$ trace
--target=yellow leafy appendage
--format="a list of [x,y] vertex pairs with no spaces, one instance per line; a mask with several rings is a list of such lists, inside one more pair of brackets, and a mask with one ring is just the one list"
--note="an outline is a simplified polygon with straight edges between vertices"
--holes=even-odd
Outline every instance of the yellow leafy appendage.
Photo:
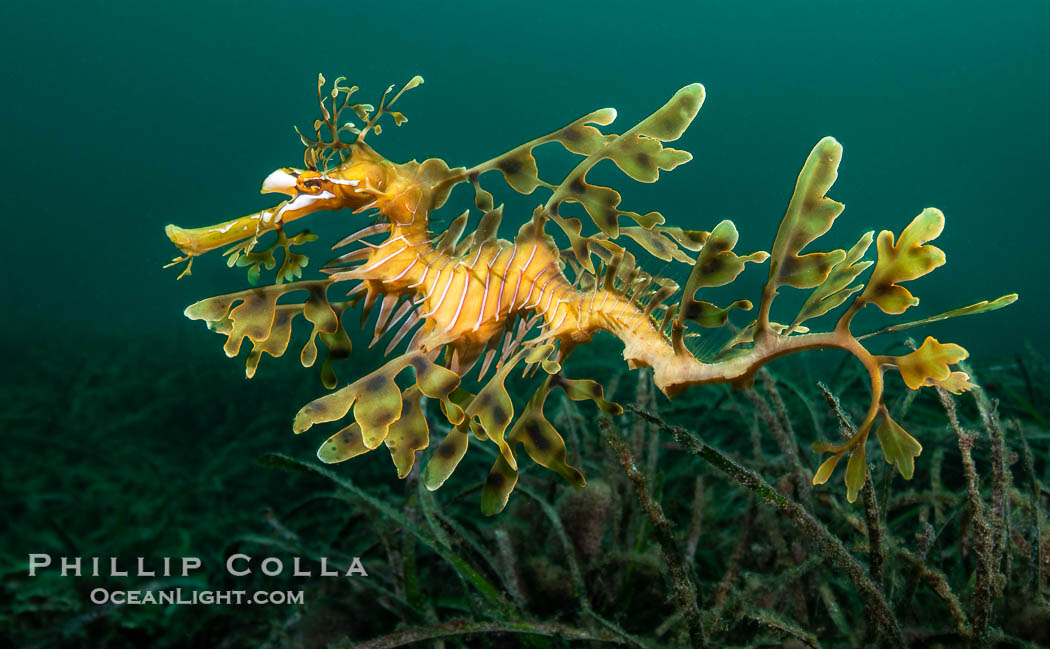
[[[897,237],[885,230],[874,239],[879,254],[867,286],[855,281],[873,262],[863,259],[874,237],[869,231],[848,251],[809,251],[805,248],[830,229],[844,206],[826,196],[837,176],[842,147],[833,138],[822,138],[806,160],[771,252],[734,253],[738,233],[732,221],[721,221],[709,233],[665,226],[661,213],[623,211],[619,192],[587,181],[589,170],[606,158],[633,179],[648,183],[692,158],[689,153],[663,146],[681,137],[706,97],[701,84],[686,85],[654,113],[620,135],[601,131],[617,117],[613,109],[602,109],[474,167],[451,168],[441,159],[392,163],[364,142],[368,132],[380,133],[384,114],[399,126],[407,120],[392,105],[423,80],[417,76],[392,97],[390,87],[377,105],[349,103],[356,89],[337,80],[329,92],[320,76],[317,91],[323,117],[314,123],[314,137],[303,136],[305,169],[283,168],[268,175],[261,189],[289,197],[273,208],[212,226],[186,230],[169,224],[165,232],[183,254],[172,263],[191,262],[195,256],[228,245],[228,264],[248,267],[251,284],[281,261],[275,284],[203,300],[185,312],[226,337],[226,355],[236,357],[245,339],[251,344],[246,371],[252,377],[263,353],[276,357],[286,352],[299,314],[313,327],[299,355],[303,366],[313,366],[323,345],[322,380],[330,390],[339,384],[333,364],[351,355],[351,341],[344,327],[350,310],[360,308],[362,327],[376,310],[374,344],[387,339],[386,354],[399,353],[379,368],[304,406],[294,420],[297,434],[317,424],[353,418],[320,447],[318,458],[338,463],[386,444],[400,477],[410,474],[417,452],[432,445],[422,399],[434,399],[451,428],[431,453],[423,474],[424,485],[435,490],[449,477],[474,440],[493,443],[499,451],[482,494],[482,510],[491,514],[503,509],[518,477],[518,446],[534,461],[582,487],[582,472],[567,464],[565,441],[542,412],[550,392],[559,388],[573,400],[593,400],[606,414],[622,413],[595,381],[565,378],[561,368],[572,351],[604,329],[621,339],[629,368],[652,367],[655,384],[670,398],[695,385],[718,383],[748,386],[760,367],[774,358],[807,349],[836,348],[852,353],[868,371],[873,396],[866,416],[852,440],[840,445],[821,444],[817,450],[831,453],[813,479],[824,483],[847,452],[846,492],[852,502],[865,480],[865,442],[874,425],[886,459],[909,479],[922,446],[890,418],[882,399],[884,371],[896,368],[910,389],[933,385],[956,393],[973,387],[967,375],[950,367],[967,356],[961,347],[929,338],[913,353],[899,357],[871,355],[849,329],[854,314],[869,303],[896,315],[919,302],[899,283],[918,278],[944,263],[944,253],[928,243],[942,232],[944,217],[928,207]],[[682,343],[689,326],[724,327],[732,309],[751,310],[752,302],[739,299],[723,307],[696,299],[699,290],[729,284],[751,263],[771,262],[756,319],[711,357],[700,361]],[[371,223],[333,246],[350,249],[321,269],[327,278],[297,281],[309,260],[291,249],[317,238],[305,231],[290,237],[285,231],[291,222],[320,210],[372,214]],[[542,188],[551,194],[509,241],[496,236],[504,213],[480,181],[490,171],[499,171],[511,189],[528,195]],[[621,241],[624,235],[655,258],[692,266],[686,285],[676,303],[666,303],[680,289],[673,281],[647,273]],[[554,142],[583,159],[557,184],[541,179],[533,149]],[[472,185],[480,219],[471,230],[469,210],[436,232],[431,219],[456,185]],[[813,290],[797,316],[787,326],[770,321],[771,304],[782,286]],[[504,382],[515,367],[545,376],[518,416]],[[940,319],[1001,308],[1017,299],[1010,295],[877,332],[897,331]],[[859,292],[831,332],[812,333],[802,323],[835,309]],[[598,230],[589,235],[582,219],[564,213],[571,203],[579,204]],[[272,231],[278,237],[271,246],[257,250],[258,238]],[[564,236],[564,250],[547,231],[551,222]],[[341,120],[348,111],[364,123],[361,127]],[[460,384],[467,375],[477,387],[474,394]]]

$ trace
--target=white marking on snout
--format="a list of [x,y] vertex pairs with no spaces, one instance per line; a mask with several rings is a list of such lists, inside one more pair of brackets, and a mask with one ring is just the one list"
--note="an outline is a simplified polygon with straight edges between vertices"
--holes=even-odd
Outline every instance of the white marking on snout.
[[354,179],[344,179],[334,178],[324,175],[321,178],[332,183],[332,184],[339,185],[355,187],[360,184],[360,180]]
[[317,195],[305,194],[300,194],[277,210],[275,217],[277,222],[281,222],[284,214],[289,211],[296,211],[308,208],[311,204],[321,201],[334,198],[334,194],[327,191],[323,191]]
[[260,193],[281,193],[289,195],[294,195],[297,174],[292,174],[286,167],[272,172],[264,179]]

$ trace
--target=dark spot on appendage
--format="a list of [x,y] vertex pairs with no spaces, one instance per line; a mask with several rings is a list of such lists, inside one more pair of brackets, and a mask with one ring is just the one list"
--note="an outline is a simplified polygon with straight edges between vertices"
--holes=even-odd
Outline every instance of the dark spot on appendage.
[[701,269],[704,274],[714,274],[722,270],[725,266],[725,260],[723,257],[709,256],[704,259]]
[[399,418],[400,412],[396,412],[390,409],[380,408],[372,411],[370,414],[373,421],[382,422],[391,422],[395,421]]
[[496,404],[491,407],[491,413],[494,420],[498,422],[505,422],[509,420],[510,416],[508,412],[500,405]]
[[436,455],[444,459],[449,459],[453,458],[456,454],[457,450],[455,446],[451,444],[442,443],[436,450]]
[[701,305],[698,301],[690,300],[686,303],[683,315],[686,320],[695,320],[701,314]]
[[363,387],[366,391],[373,392],[378,392],[387,386],[387,378],[383,375],[373,375],[366,380]]
[[477,182],[479,177],[479,173],[477,172],[471,172],[468,176],[468,180],[473,183]]
[[410,363],[417,373],[417,374],[421,374],[427,370],[429,366],[429,363],[424,357],[416,355],[411,358]]
[[498,164],[498,168],[504,173],[508,175],[513,175],[518,173],[521,171],[522,167],[521,161],[516,159],[511,158],[501,160]]
[[582,134],[576,127],[566,127],[560,134],[560,138],[568,142],[576,142],[581,138]]
[[524,424],[525,431],[536,448],[541,451],[546,451],[550,449],[551,445],[550,440],[545,437],[541,428],[536,421],[530,420]]
[[580,178],[576,178],[570,183],[569,188],[571,192],[578,195],[583,195],[586,191],[587,187],[584,181]]
[[647,152],[641,151],[636,154],[635,158],[638,163],[643,166],[647,167],[652,165],[652,158]]
[[656,129],[662,132],[669,131],[676,131],[680,126],[679,121],[670,116],[662,116],[656,120]]
[[505,482],[505,478],[502,474],[496,473],[490,473],[486,481],[486,485],[497,489],[501,488]]
[[893,292],[892,287],[893,285],[888,283],[872,284],[871,287],[871,292],[872,296],[876,297],[880,297],[885,296]]

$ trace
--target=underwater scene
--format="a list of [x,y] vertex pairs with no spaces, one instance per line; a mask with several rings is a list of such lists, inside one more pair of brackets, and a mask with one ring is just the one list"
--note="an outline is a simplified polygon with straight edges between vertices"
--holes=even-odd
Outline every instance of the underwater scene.
[[8,210],[0,498],[0,648],[473,648],[1050,647],[1050,302],[1044,249],[1050,230],[1044,199],[1050,149],[1050,5],[1044,2],[602,2],[307,4],[283,2],[141,3],[117,2],[0,6]]

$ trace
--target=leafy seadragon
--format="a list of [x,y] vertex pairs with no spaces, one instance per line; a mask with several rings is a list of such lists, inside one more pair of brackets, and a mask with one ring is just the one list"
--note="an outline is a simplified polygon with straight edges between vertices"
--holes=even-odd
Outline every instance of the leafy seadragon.
[[[851,502],[865,481],[865,443],[873,427],[888,461],[909,479],[922,446],[891,418],[883,401],[884,372],[897,369],[911,390],[934,385],[957,393],[973,387],[966,374],[950,367],[968,356],[964,348],[928,337],[916,351],[903,356],[873,356],[849,330],[854,315],[868,304],[897,315],[919,302],[902,284],[945,264],[944,252],[927,243],[941,234],[945,217],[935,208],[924,209],[900,234],[867,232],[848,251],[802,252],[833,225],[844,206],[825,196],[836,178],[843,147],[831,137],[820,140],[806,160],[770,252],[734,253],[738,232],[728,219],[706,232],[665,226],[662,214],[621,211],[621,197],[614,189],[589,183],[586,175],[606,158],[633,179],[648,183],[692,158],[689,153],[663,146],[679,138],[699,111],[706,93],[699,83],[681,88],[665,105],[620,135],[602,132],[617,117],[613,108],[594,111],[555,131],[471,168],[451,168],[440,158],[398,164],[385,159],[364,141],[386,114],[399,126],[407,119],[392,108],[404,92],[423,83],[417,76],[391,97],[389,87],[378,106],[349,103],[355,90],[339,78],[329,92],[319,75],[318,96],[322,114],[311,138],[302,134],[305,169],[281,168],[264,179],[262,190],[290,197],[276,207],[210,227],[185,230],[170,224],[165,231],[189,266],[195,256],[226,246],[229,265],[247,266],[252,284],[283,255],[275,284],[196,302],[184,313],[226,336],[225,352],[233,358],[248,338],[247,376],[252,377],[263,354],[279,357],[288,349],[293,323],[300,314],[313,328],[300,354],[304,367],[316,363],[319,342],[327,349],[320,373],[327,389],[337,387],[332,363],[352,353],[343,315],[360,305],[362,325],[378,303],[374,343],[390,333],[386,354],[398,354],[377,369],[304,406],[293,420],[296,434],[320,423],[343,420],[353,408],[353,420],[322,444],[317,456],[326,463],[341,462],[386,444],[401,478],[411,471],[416,452],[431,445],[422,398],[435,399],[452,429],[434,449],[422,476],[428,489],[441,487],[465,454],[471,437],[496,444],[500,452],[483,489],[482,508],[488,514],[502,510],[517,480],[519,443],[529,457],[579,487],[585,483],[581,471],[567,464],[565,441],[544,415],[544,403],[556,388],[574,400],[592,400],[607,414],[621,413],[594,380],[565,378],[561,367],[572,351],[603,329],[621,339],[629,368],[652,367],[655,384],[670,398],[693,386],[714,383],[748,386],[761,366],[778,357],[808,349],[835,348],[852,353],[868,371],[872,396],[866,415],[853,439],[838,445],[823,443],[816,450],[832,454],[817,470],[813,483],[825,483],[844,454],[850,453],[845,479]],[[731,309],[750,310],[753,303],[742,299],[723,307],[695,298],[700,289],[729,284],[750,264],[771,261],[756,318],[706,360],[696,358],[683,342],[688,326],[725,327]],[[286,226],[310,213],[343,209],[374,214],[372,223],[333,246],[356,246],[324,267],[327,278],[297,281],[308,259],[291,248],[317,238],[306,231],[289,237]],[[541,188],[551,193],[509,242],[496,236],[503,213],[479,181],[489,171],[498,171],[513,190],[528,195]],[[688,263],[692,268],[679,301],[667,303],[680,287],[644,271],[622,242],[624,235],[657,259]],[[472,185],[481,220],[466,236],[469,210],[436,233],[431,217],[461,182]],[[553,141],[583,159],[557,184],[541,180],[532,150]],[[542,380],[518,417],[504,383],[511,371],[521,366],[527,372],[542,369]],[[786,326],[770,320],[771,304],[782,286],[813,290],[798,314]],[[945,318],[993,310],[1014,302],[1013,294],[875,332],[898,331]],[[812,333],[802,323],[836,309],[852,296],[852,302],[830,332]],[[585,236],[582,220],[565,214],[568,203],[579,203],[599,231]],[[857,278],[874,263],[863,258],[874,240],[878,257],[866,286]],[[546,230],[552,221],[568,240],[564,251]],[[477,393],[470,393],[460,382],[476,368]],[[340,120],[348,108],[364,123],[360,128]],[[258,238],[273,230],[277,241],[261,250]]]

